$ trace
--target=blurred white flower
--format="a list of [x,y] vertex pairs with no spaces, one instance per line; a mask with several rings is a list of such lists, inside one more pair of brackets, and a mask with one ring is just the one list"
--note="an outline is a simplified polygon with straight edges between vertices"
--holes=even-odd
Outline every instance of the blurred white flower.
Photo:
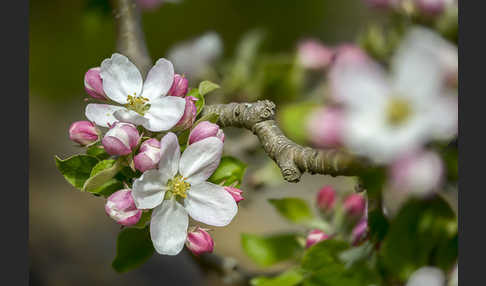
[[426,266],[417,270],[412,274],[407,282],[406,286],[445,286],[445,277],[443,273],[440,269],[435,267]]
[[333,87],[345,106],[345,118],[343,134],[344,143],[354,152],[369,157],[378,163],[388,163],[405,154],[411,150],[418,149],[429,140],[440,139],[449,139],[457,133],[457,96],[453,96],[451,91],[447,91],[444,86],[443,81],[446,72],[443,67],[441,58],[437,51],[442,51],[449,44],[432,31],[422,28],[413,28],[406,36],[391,62],[392,75],[388,78],[381,67],[370,61],[348,63],[343,62],[331,78]]
[[168,57],[177,69],[182,72],[191,79],[203,77],[204,73],[208,70],[213,62],[222,56],[223,48],[223,44],[220,36],[214,32],[208,32],[201,36],[194,39],[182,42],[175,45],[168,51]]
[[458,286],[458,264],[456,264],[451,274],[450,275],[449,279],[448,286]]

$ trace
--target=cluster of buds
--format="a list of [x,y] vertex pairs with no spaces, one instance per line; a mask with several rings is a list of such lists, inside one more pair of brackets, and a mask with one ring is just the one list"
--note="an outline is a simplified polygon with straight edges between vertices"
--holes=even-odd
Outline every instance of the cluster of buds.
[[[346,233],[350,235],[350,241],[354,244],[358,244],[366,237],[367,231],[367,218],[366,199],[360,194],[353,194],[347,195],[341,198],[332,186],[325,186],[317,193],[317,205],[324,219],[332,222],[335,229]],[[313,230],[309,235],[306,242],[307,247],[320,241],[329,238],[329,235],[317,230]]]

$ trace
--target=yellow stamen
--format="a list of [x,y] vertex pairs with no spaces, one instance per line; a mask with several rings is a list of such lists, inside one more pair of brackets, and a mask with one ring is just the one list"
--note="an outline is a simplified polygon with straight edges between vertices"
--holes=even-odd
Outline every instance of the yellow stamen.
[[173,179],[169,180],[167,186],[169,187],[169,191],[173,193],[171,194],[177,195],[183,198],[184,198],[188,197],[186,193],[190,186],[181,175],[176,175]]
[[127,104],[124,104],[126,108],[134,111],[142,115],[144,115],[146,111],[150,108],[150,104],[146,104],[149,100],[149,99],[142,96],[136,96],[136,93],[134,93],[134,96],[128,95],[127,100]]
[[406,100],[402,98],[398,97],[392,97],[390,101],[388,102],[387,111],[387,118],[388,122],[392,125],[398,125],[402,124],[410,117],[412,110],[409,102]]

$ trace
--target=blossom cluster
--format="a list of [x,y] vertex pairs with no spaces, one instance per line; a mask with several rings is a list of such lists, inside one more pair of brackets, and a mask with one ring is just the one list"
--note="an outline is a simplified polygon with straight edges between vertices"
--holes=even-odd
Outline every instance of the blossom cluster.
[[176,74],[170,61],[162,58],[158,60],[148,73],[144,81],[139,70],[126,56],[115,53],[98,67],[91,68],[85,73],[84,83],[86,92],[91,98],[85,113],[89,121],[78,121],[73,123],[69,129],[69,136],[72,141],[87,147],[97,145],[109,155],[133,170],[137,175],[129,181],[124,182],[125,188],[113,192],[107,197],[105,208],[107,215],[125,228],[141,224],[143,215],[150,215],[150,236],[155,249],[159,254],[176,255],[186,246],[196,255],[213,251],[214,243],[207,229],[196,225],[190,226],[189,216],[196,222],[219,227],[228,225],[237,213],[237,203],[243,199],[241,190],[233,186],[225,186],[212,183],[207,180],[219,166],[223,151],[224,133],[215,123],[204,120],[195,121],[198,113],[196,104],[199,99],[188,94],[188,80],[182,75]]

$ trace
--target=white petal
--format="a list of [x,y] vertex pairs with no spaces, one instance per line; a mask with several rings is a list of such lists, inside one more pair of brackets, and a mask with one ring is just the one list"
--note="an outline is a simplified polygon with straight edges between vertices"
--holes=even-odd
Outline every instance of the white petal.
[[357,63],[350,63],[346,62],[335,67],[332,71],[330,77],[334,95],[338,101],[342,101],[354,108],[370,108],[368,107],[378,105],[389,95],[389,86],[384,72],[380,66],[371,62]]
[[158,253],[166,255],[176,255],[183,249],[187,235],[187,230],[189,221],[187,212],[182,205],[177,202],[173,197],[172,199],[164,201],[161,205],[154,209],[151,219],[150,230],[151,238],[155,249]]
[[164,136],[161,140],[161,144],[160,153],[161,155],[159,163],[159,171],[163,174],[168,178],[173,178],[177,174],[178,170],[180,155],[180,148],[177,137],[174,133],[170,132]]
[[132,194],[135,203],[138,209],[151,209],[159,205],[163,200],[165,193],[167,180],[167,177],[162,174],[157,170],[150,170],[143,173],[142,176],[134,181],[132,189]]
[[126,104],[128,95],[134,96],[134,95],[138,96],[141,94],[143,82],[141,74],[137,68],[126,56],[115,53],[112,57],[103,61],[100,68],[100,75],[103,81],[103,89],[109,98],[121,104]]
[[185,107],[185,100],[182,98],[170,96],[164,96],[150,101],[151,107],[144,116],[144,117],[148,119],[147,123],[142,126],[151,131],[156,132],[165,131],[170,129],[175,126],[182,117],[184,113]]
[[114,117],[120,121],[122,122],[126,122],[131,123],[135,125],[141,125],[145,124],[149,121],[141,115],[136,112],[132,110],[124,109],[117,111],[114,113]]
[[192,218],[198,221],[209,225],[218,226],[224,226],[228,225],[236,214],[238,209],[235,201],[231,195],[221,186],[207,182],[202,182],[191,187],[187,193],[187,197],[184,201],[185,208]]
[[118,121],[114,116],[114,112],[121,110],[126,110],[126,108],[119,106],[104,104],[97,104],[91,103],[86,106],[85,115],[89,120],[94,122],[98,125],[103,127],[107,127],[117,121]]
[[187,147],[182,155],[180,160],[179,171],[183,177],[187,178],[187,182],[194,184],[206,181],[212,174],[219,164],[223,150],[223,142],[219,139],[215,137],[209,137],[207,138],[192,144]]
[[166,95],[172,85],[174,77],[174,70],[173,66],[171,62],[161,57],[156,63],[150,70],[144,83],[143,88],[142,96],[147,98],[150,100],[156,99],[158,97]]
[[392,59],[392,67],[395,77],[395,82],[394,86],[403,96],[412,97],[418,100],[437,95],[440,91],[443,81],[442,61],[439,54],[445,44],[443,39],[435,33],[426,29],[420,28],[414,28],[406,35],[394,57]]

